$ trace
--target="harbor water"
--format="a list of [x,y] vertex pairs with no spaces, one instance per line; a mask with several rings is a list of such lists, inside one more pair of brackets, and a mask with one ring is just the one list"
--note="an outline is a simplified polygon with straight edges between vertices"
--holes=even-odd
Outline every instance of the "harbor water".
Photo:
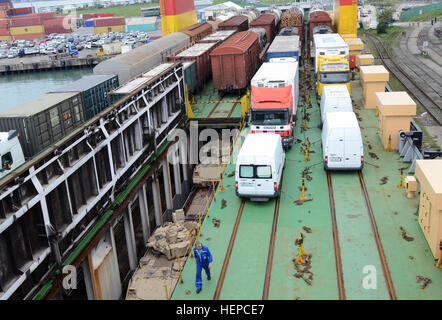
[[92,74],[92,68],[86,68],[82,69],[62,70],[53,71],[5,75],[0,76],[0,95],[1,99],[0,108],[0,112],[4,111],[49,92],[73,82],[86,75]]

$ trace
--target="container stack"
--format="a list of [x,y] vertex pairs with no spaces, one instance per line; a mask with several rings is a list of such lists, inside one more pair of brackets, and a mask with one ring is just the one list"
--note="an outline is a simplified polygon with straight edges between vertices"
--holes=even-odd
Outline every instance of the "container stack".
[[125,24],[125,28],[126,32],[147,31],[155,31],[156,27],[157,17],[133,17],[131,18],[126,18]]
[[45,37],[45,33],[44,29],[43,20],[41,16],[26,16],[22,17],[12,17],[10,21],[10,34],[13,41],[18,40],[32,40]]
[[9,20],[6,20],[0,19],[0,41],[10,41],[9,24]]
[[95,23],[94,30],[95,34],[98,34],[114,32],[125,32],[125,18],[119,17],[105,17],[103,18],[97,18],[95,19]]
[[298,34],[302,40],[303,38],[303,12],[299,8],[295,7],[284,12],[281,18],[281,28],[288,27],[295,27],[299,30]]
[[34,13],[34,11],[33,7],[24,7],[20,8],[11,8],[7,10],[7,15],[10,16],[21,16],[30,14]]
[[58,17],[56,18],[51,20],[47,20],[43,22],[45,33],[47,35],[55,33],[60,34],[66,33],[70,33],[72,31],[71,28],[71,23],[70,18],[64,17]]

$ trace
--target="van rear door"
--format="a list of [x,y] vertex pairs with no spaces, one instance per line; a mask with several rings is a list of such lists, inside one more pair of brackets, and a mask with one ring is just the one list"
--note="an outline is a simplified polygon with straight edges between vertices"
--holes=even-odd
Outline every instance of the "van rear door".
[[256,165],[255,168],[255,178],[256,176],[255,185],[255,194],[259,196],[263,196],[272,195],[274,192],[274,186],[273,181],[274,181],[272,173],[272,166],[270,165]]
[[331,168],[344,168],[345,144],[345,133],[344,128],[331,128],[329,134],[327,143],[328,159],[328,166]]
[[362,142],[360,132],[357,128],[346,128],[345,131],[345,167],[352,168],[357,168],[361,166],[362,146]]
[[249,195],[251,194],[255,194],[255,186],[254,169],[254,165],[250,164],[251,165],[245,165],[241,164],[239,167],[239,171],[238,190],[239,194]]

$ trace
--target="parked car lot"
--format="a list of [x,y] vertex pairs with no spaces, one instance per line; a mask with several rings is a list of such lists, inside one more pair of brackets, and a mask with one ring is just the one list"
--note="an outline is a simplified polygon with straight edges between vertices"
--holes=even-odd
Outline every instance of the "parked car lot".
[[14,58],[23,56],[42,55],[50,55],[67,52],[73,52],[72,50],[68,50],[68,48],[75,49],[79,51],[86,49],[100,49],[104,44],[108,44],[116,42],[120,42],[124,44],[134,45],[138,43],[146,43],[149,39],[149,35],[145,32],[115,33],[112,32],[107,34],[78,34],[74,33],[70,34],[52,34],[43,39],[35,39],[34,41],[26,40],[19,40],[8,42],[4,41],[0,42],[0,59]]

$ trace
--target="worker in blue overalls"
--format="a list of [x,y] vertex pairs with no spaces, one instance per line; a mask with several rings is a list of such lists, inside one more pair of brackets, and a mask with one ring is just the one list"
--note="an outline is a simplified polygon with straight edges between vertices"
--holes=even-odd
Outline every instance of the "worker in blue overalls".
[[194,256],[196,260],[196,279],[195,283],[196,287],[196,293],[199,293],[202,289],[202,269],[204,269],[207,275],[207,280],[211,280],[211,275],[210,270],[212,267],[212,263],[213,259],[210,251],[207,246],[203,246],[201,242],[197,241],[194,248]]

